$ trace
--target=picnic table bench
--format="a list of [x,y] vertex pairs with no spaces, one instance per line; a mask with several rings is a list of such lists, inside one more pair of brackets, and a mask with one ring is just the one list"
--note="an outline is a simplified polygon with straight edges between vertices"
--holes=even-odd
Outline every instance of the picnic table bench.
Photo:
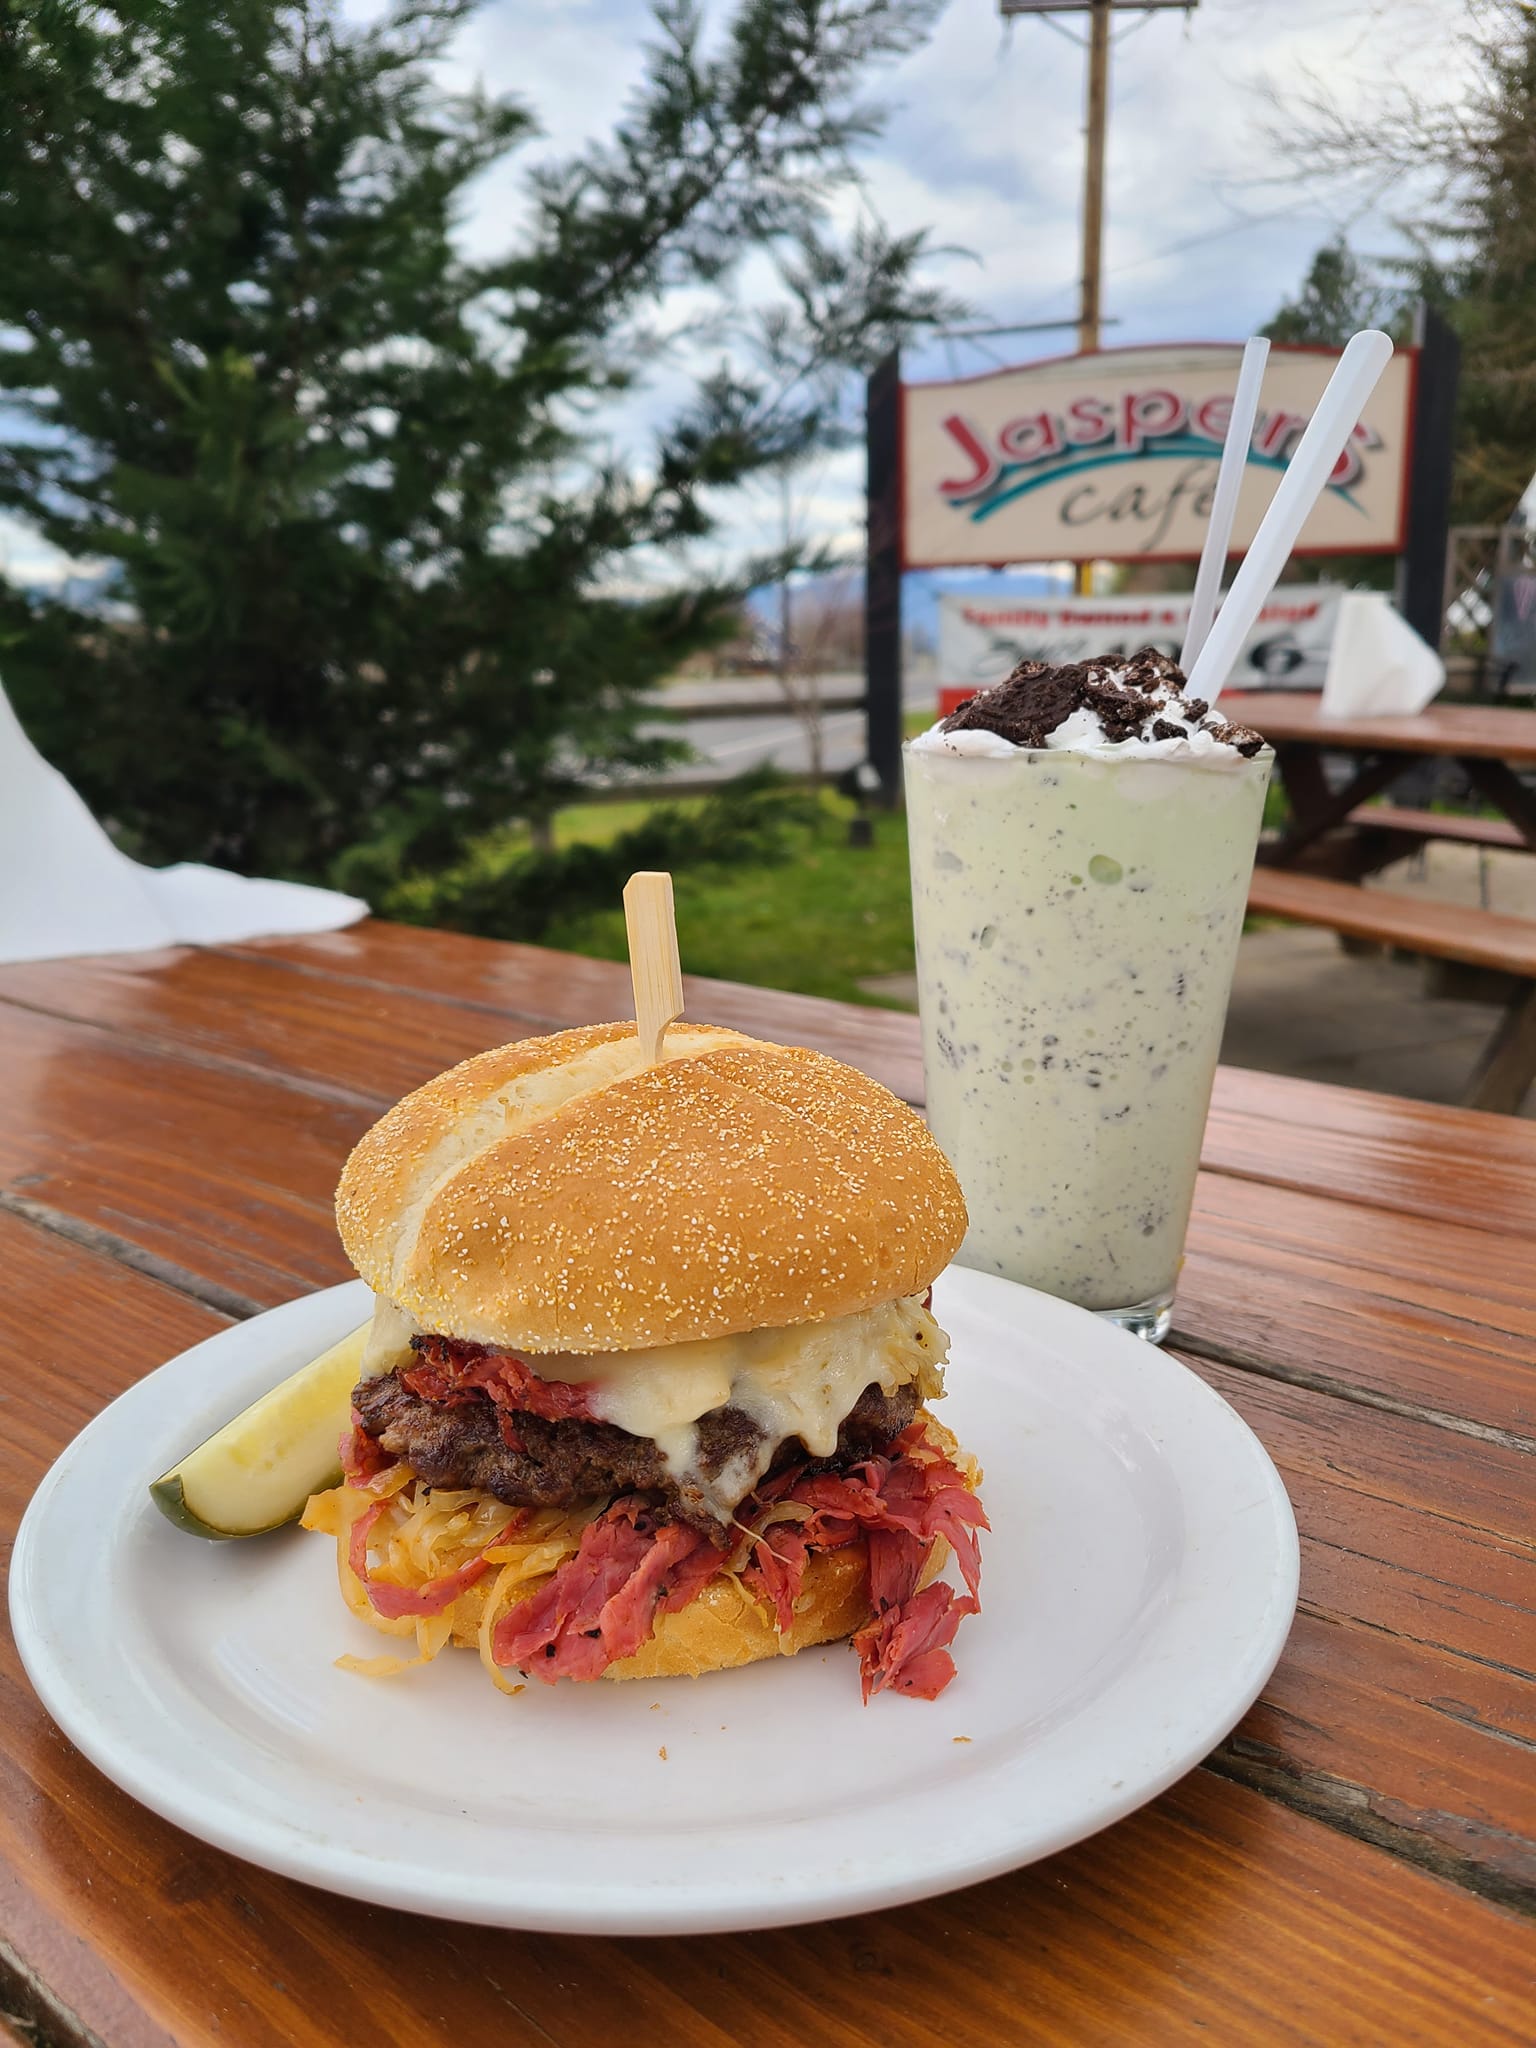
[[[1321,926],[1345,936],[1508,977],[1504,1010],[1462,1098],[1470,1108],[1517,1112],[1536,1076],[1536,920],[1361,887],[1363,879],[1435,839],[1497,850],[1536,851],[1536,796],[1516,770],[1536,767],[1536,712],[1495,707],[1441,705],[1411,717],[1330,718],[1322,714],[1318,697],[1285,693],[1240,693],[1221,701],[1226,716],[1264,733],[1275,749],[1277,768],[1292,810],[1288,827],[1262,846],[1249,897],[1250,912]],[[1417,763],[1436,758],[1457,760],[1475,790],[1504,815],[1494,820],[1371,801]],[[1323,755],[1346,754],[1359,763],[1342,788],[1330,787]]]
[[1515,991],[1478,1062],[1463,1097],[1465,1106],[1507,1113],[1517,1113],[1536,1074],[1536,921],[1434,901],[1414,899],[1329,878],[1261,865],[1255,871],[1249,891],[1248,912],[1327,927],[1345,936],[1516,977]]
[[1391,851],[1374,849],[1370,873],[1416,850],[1432,840],[1473,845],[1487,850],[1536,852],[1536,844],[1509,820],[1383,804],[1369,804],[1349,812],[1347,821],[1362,836],[1384,833],[1394,835]]

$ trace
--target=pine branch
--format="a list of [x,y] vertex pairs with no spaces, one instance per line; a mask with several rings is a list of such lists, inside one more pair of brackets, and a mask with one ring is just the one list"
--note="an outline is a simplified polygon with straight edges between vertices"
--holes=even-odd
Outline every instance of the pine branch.
[[[0,130],[0,384],[0,502],[103,575],[93,602],[1,594],[9,687],[29,727],[136,852],[311,877],[370,840],[440,862],[523,806],[546,807],[585,772],[660,758],[643,727],[645,689],[717,629],[724,594],[712,585],[640,604],[605,595],[633,562],[708,535],[717,492],[840,432],[841,391],[871,347],[942,302],[918,277],[934,251],[866,227],[843,248],[825,238],[827,202],[854,184],[850,152],[875,126],[865,78],[919,35],[937,0],[736,0],[718,55],[705,57],[695,8],[665,0],[644,87],[607,145],[533,183],[533,227],[500,266],[464,262],[453,241],[467,183],[533,130],[529,110],[511,99],[442,92],[432,71],[471,0],[408,0],[361,28],[325,0],[42,1],[0,13],[9,120]],[[733,358],[643,478],[595,453],[588,440],[608,404],[646,372],[637,337],[664,331],[671,284],[712,283],[713,316]],[[779,252],[788,292],[755,357],[728,290],[734,264],[753,245]]]

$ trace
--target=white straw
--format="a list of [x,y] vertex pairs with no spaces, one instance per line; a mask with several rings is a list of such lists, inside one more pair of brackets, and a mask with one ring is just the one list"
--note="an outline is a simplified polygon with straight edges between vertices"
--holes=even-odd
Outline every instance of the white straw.
[[1180,662],[1187,674],[1203,648],[1214,618],[1257,413],[1261,385],[1270,345],[1266,338],[1252,336],[1245,345],[1238,382],[1232,404],[1206,534],[1199,565]]
[[1394,351],[1389,337],[1373,329],[1356,334],[1347,346],[1290,463],[1189,676],[1186,695],[1215,702],[1339,456],[1349,440],[1362,409]]

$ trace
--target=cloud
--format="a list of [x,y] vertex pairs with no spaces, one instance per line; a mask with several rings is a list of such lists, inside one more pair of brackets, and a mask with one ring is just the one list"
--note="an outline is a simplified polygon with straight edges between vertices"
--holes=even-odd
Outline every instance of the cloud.
[[[1316,247],[1342,229],[1365,251],[1402,246],[1392,215],[1421,196],[1398,185],[1388,198],[1304,179],[1270,135],[1323,83],[1356,113],[1396,86],[1440,99],[1461,90],[1467,71],[1448,0],[1204,0],[1193,14],[1124,15],[1114,44],[1108,160],[1105,299],[1107,343],[1241,337],[1269,318],[1298,284]],[[838,201],[843,221],[867,203],[898,229],[930,228],[934,242],[971,252],[937,259],[935,276],[974,305],[979,325],[1061,319],[1059,333],[1004,337],[985,344],[937,342],[908,353],[908,375],[963,374],[1073,347],[1082,158],[1083,52],[1070,41],[1081,22],[1021,18],[1005,29],[991,0],[952,0],[925,46],[871,81],[892,112],[884,135],[862,157],[863,195]],[[537,115],[541,132],[471,189],[458,232],[463,247],[483,257],[516,243],[529,165],[572,154],[610,131],[642,74],[652,15],[644,0],[491,0],[467,21],[440,70],[444,84],[515,94]],[[684,341],[659,354],[646,383],[599,419],[602,443],[643,466],[660,425],[686,402],[696,371],[717,359],[719,348]],[[827,459],[795,484],[798,524],[846,551],[860,545],[862,460],[855,449]],[[776,487],[720,496],[721,535],[700,557],[714,566],[735,551],[776,546],[780,519]],[[0,552],[58,573],[42,543],[0,524]],[[753,255],[736,282],[744,304],[769,293],[770,265]],[[349,18],[376,20],[386,0],[343,0]],[[717,30],[729,0],[708,0],[707,19]],[[690,311],[681,295],[664,312],[669,325]]]
[[[1442,0],[1205,0],[1193,14],[1125,15],[1113,50],[1105,260],[1106,342],[1238,338],[1260,325],[1297,286],[1316,247],[1343,228],[1365,250],[1401,247],[1389,208],[1359,188],[1305,181],[1271,135],[1322,80],[1348,110],[1362,111],[1394,83],[1442,97],[1459,78],[1454,16]],[[1060,333],[1001,338],[985,345],[939,342],[908,353],[908,374],[939,377],[1072,348],[1079,265],[1084,59],[1070,38],[1082,24],[1022,18],[1005,28],[991,0],[953,0],[925,46],[871,82],[891,113],[884,135],[861,159],[863,193],[838,200],[842,223],[867,204],[898,229],[929,228],[934,243],[970,253],[937,258],[935,275],[976,307],[978,325],[1061,319]],[[493,0],[463,32],[447,75],[523,94],[540,116],[544,138],[509,170],[484,182],[463,232],[471,247],[492,247],[514,221],[522,162],[573,150],[608,131],[640,75],[650,15],[642,0]],[[704,352],[679,347],[603,426],[610,443],[643,462],[657,427],[684,398]],[[855,451],[824,463],[815,483],[797,481],[797,504],[816,537],[855,548],[862,518],[861,461]],[[776,544],[779,516],[776,488],[721,497],[722,535],[707,555]],[[744,301],[765,294],[767,266],[757,259],[739,281]]]
[[649,10],[628,0],[498,0],[470,18],[442,69],[443,81],[456,90],[478,85],[522,100],[538,120],[539,135],[477,182],[460,240],[470,254],[486,258],[508,247],[525,212],[525,172],[530,165],[579,153],[584,145],[609,133],[643,72]]
[[35,589],[56,589],[81,571],[82,567],[20,521],[5,513],[0,513],[0,579],[20,588]]

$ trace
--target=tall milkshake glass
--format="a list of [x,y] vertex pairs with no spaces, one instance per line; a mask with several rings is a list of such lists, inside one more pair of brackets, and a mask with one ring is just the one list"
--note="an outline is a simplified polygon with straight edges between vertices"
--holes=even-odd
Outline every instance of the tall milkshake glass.
[[1248,754],[1187,718],[1189,738],[1107,744],[1095,720],[1072,719],[1080,741],[1023,747],[987,730],[929,733],[906,748],[906,785],[928,1117],[963,1186],[972,1222],[959,1259],[1078,1303],[1156,1342],[1167,1333],[1272,757],[1267,749]]

